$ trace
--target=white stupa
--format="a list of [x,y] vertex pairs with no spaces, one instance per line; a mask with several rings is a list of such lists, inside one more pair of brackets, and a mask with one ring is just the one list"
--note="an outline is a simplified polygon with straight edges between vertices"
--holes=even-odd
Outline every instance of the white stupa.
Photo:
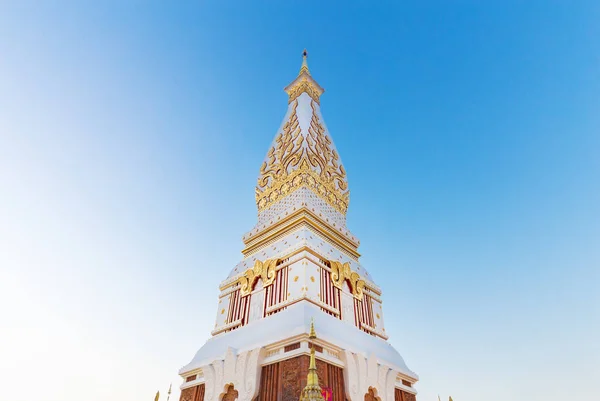
[[[324,390],[323,395],[333,401],[414,401],[416,392],[413,386],[419,377],[407,367],[402,357],[389,343],[385,330],[380,289],[359,261],[358,240],[346,226],[346,211],[350,202],[346,173],[321,114],[320,97],[324,91],[312,77],[308,69],[305,50],[299,75],[285,90],[289,96],[287,112],[260,168],[256,193],[258,221],[255,227],[244,236],[243,258],[221,284],[215,326],[211,337],[179,372],[183,381],[180,401],[252,401],[297,401],[307,380],[311,349],[314,345],[319,384]],[[309,338],[312,317],[319,336]]]

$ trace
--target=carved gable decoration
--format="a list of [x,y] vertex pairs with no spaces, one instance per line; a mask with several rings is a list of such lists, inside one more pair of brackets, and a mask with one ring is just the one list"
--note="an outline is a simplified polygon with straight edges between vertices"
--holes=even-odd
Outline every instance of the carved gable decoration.
[[257,260],[253,268],[251,268],[245,271],[243,276],[238,279],[241,286],[241,295],[245,296],[251,293],[254,285],[257,279],[261,277],[264,288],[270,285],[274,282],[276,275],[276,268],[278,260],[276,259],[268,259],[263,262]]

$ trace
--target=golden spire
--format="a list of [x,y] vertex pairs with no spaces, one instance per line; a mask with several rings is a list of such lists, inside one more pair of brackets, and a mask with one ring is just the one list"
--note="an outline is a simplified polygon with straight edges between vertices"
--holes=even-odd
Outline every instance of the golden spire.
[[288,103],[290,103],[303,93],[307,93],[318,105],[320,96],[324,91],[312,77],[309,70],[307,62],[307,52],[305,48],[303,52],[303,61],[298,75],[295,80],[284,89],[289,96]]
[[308,54],[306,49],[304,49],[303,54],[303,59],[301,68],[299,74],[300,75],[305,72],[309,75],[310,75],[310,72],[307,63],[307,56]]
[[311,318],[311,325],[309,335],[309,339],[313,340],[317,338],[316,332],[314,326],[314,318]]
[[310,356],[309,371],[307,377],[307,383],[302,392],[300,397],[300,401],[324,401],[321,388],[319,385],[319,380],[317,372],[316,363],[314,341],[317,337],[314,327],[314,322],[311,318],[311,326],[309,334],[309,340],[311,340],[311,349]]
[[159,399],[160,394],[158,390],[157,393],[156,393],[154,401],[158,401]]

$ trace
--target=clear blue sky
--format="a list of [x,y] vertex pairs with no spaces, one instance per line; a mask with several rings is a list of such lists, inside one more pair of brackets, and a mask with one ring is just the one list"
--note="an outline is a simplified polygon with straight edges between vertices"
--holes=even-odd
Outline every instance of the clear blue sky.
[[321,109],[348,172],[351,193],[348,226],[361,240],[362,262],[382,288],[388,334],[411,368],[421,375],[419,401],[451,396],[457,401],[586,401],[596,397],[600,361],[600,4],[594,1],[472,1],[353,4],[346,2],[239,2],[225,5],[147,1],[7,2],[0,6],[0,355],[1,399],[51,401],[150,400],[156,390],[178,385],[177,372],[209,336],[216,312],[218,285],[241,258],[241,236],[255,224],[254,188],[260,164],[286,110],[287,98],[281,89],[297,75],[303,48],[308,48],[310,70],[325,90]]

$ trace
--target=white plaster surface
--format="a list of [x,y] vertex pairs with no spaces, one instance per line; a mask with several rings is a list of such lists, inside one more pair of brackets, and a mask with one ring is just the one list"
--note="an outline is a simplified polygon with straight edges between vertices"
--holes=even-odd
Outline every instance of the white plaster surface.
[[343,349],[358,354],[373,353],[379,362],[411,377],[417,377],[415,373],[409,370],[402,357],[392,345],[382,339],[368,334],[342,321],[322,312],[319,308],[306,301],[300,301],[284,310],[269,317],[249,324],[227,333],[210,338],[198,351],[190,363],[180,369],[180,373],[184,373],[211,363],[215,360],[224,358],[229,347],[236,349],[238,353],[266,346],[293,336],[309,332],[311,319],[313,317],[317,331],[318,337]]

